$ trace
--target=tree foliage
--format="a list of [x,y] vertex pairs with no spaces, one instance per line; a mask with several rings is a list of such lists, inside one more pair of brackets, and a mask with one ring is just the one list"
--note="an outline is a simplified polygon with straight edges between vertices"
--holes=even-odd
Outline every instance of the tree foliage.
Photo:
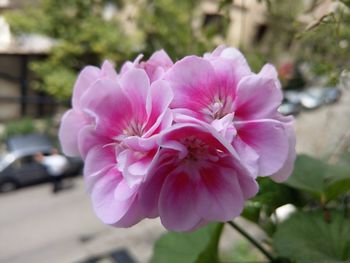
[[[7,13],[6,17],[15,33],[37,33],[46,35],[56,40],[57,42],[48,58],[31,64],[31,68],[40,78],[42,82],[36,82],[36,87],[44,90],[58,98],[68,98],[71,94],[72,86],[76,77],[76,73],[83,67],[88,64],[99,65],[103,59],[109,59],[116,62],[120,62],[126,58],[131,56],[133,52],[138,51],[140,45],[134,38],[130,37],[124,29],[117,17],[109,20],[103,18],[103,11],[108,1],[92,0],[43,0],[39,7],[28,7],[22,10]],[[121,6],[120,1],[112,1],[117,6]]]
[[[48,58],[31,64],[31,69],[40,77],[40,82],[35,82],[35,87],[44,90],[57,98],[64,99],[70,97],[72,88],[77,72],[87,64],[100,65],[104,59],[108,59],[119,65],[127,60],[133,59],[137,53],[143,53],[148,56],[158,49],[165,49],[175,59],[191,54],[200,54],[214,47],[211,40],[215,35],[212,29],[202,27],[202,17],[197,15],[196,10],[202,0],[156,0],[152,1],[100,0],[43,0],[38,7],[28,7],[22,10],[7,12],[6,17],[10,24],[12,31],[18,34],[27,33],[36,33],[48,36],[57,41]],[[114,5],[116,11],[113,17],[109,19],[104,19],[104,10],[109,5]],[[133,9],[135,15],[121,17],[126,8]],[[130,29],[124,22],[135,25]],[[193,25],[197,23],[197,27]]]

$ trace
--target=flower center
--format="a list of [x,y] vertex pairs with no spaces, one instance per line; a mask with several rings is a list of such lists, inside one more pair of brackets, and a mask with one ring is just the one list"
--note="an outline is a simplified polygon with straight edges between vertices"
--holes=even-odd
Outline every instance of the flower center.
[[144,131],[143,132],[144,125],[140,123],[133,120],[127,125],[126,129],[123,130],[123,134],[129,136],[137,136],[141,137],[142,136]]
[[180,141],[187,149],[187,154],[185,158],[184,159],[185,162],[190,162],[190,163],[202,161],[216,161],[219,159],[215,150],[211,148],[202,140],[194,136],[190,136],[182,139]]
[[114,139],[116,142],[116,144],[124,147],[123,142],[123,140],[129,137],[134,136],[142,137],[142,136],[144,132],[144,125],[139,122],[134,121],[136,120],[132,120],[124,126],[126,126],[126,127],[120,134],[114,137]]
[[218,95],[216,95],[213,100],[211,104],[210,104],[205,108],[203,110],[203,114],[204,112],[207,116],[208,115],[210,121],[217,119],[220,119],[226,115],[230,113],[233,113],[233,99],[231,96],[227,96],[223,97]]

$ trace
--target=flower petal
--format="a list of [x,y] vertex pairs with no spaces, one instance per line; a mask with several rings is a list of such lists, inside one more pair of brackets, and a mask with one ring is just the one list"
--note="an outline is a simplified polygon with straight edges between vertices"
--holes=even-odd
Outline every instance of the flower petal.
[[96,214],[100,219],[103,223],[113,225],[119,227],[128,227],[140,221],[142,217],[137,208],[137,196],[133,190],[130,189],[131,193],[127,193],[128,190],[121,191],[120,194],[127,194],[129,198],[122,200],[116,199],[115,196],[119,194],[115,192],[122,189],[118,186],[122,183],[122,178],[120,173],[115,169],[111,169],[102,176],[95,182],[91,192],[91,198],[94,210]]
[[[87,184],[87,189],[90,189],[91,187],[94,182],[93,177],[97,177],[104,173],[106,171],[116,166],[115,155],[114,148],[110,146],[104,147],[100,145],[99,145],[93,148],[89,151],[85,160],[84,171],[84,177]],[[91,181],[89,180],[92,179]]]
[[81,157],[84,159],[86,158],[88,152],[94,147],[98,145],[103,146],[113,143],[115,142],[109,138],[97,133],[96,128],[91,124],[92,125],[87,125],[80,130],[78,136],[78,146]]
[[235,117],[239,120],[251,120],[265,118],[270,118],[274,115],[282,101],[282,93],[278,84],[277,86],[278,80],[272,76],[269,75],[273,75],[264,74],[268,71],[264,71],[256,75],[252,75],[244,78],[239,82],[235,102]]
[[159,50],[154,53],[146,62],[142,62],[141,61],[140,66],[145,69],[146,72],[149,77],[151,82],[153,82],[156,80],[160,79],[165,72],[174,64],[168,55],[164,50]]
[[147,96],[150,86],[150,82],[145,70],[133,68],[128,71],[122,76],[120,80],[121,88],[124,92],[124,93],[129,99],[131,103],[133,111],[134,118],[138,121],[144,121],[147,119],[146,108],[146,104]]
[[240,185],[237,179],[237,175],[235,170],[221,167],[211,167],[209,168],[205,168],[200,171],[200,180],[197,181],[196,188],[196,210],[206,221],[227,221],[238,215],[242,212],[244,204],[244,200]]
[[61,123],[58,134],[59,138],[62,148],[63,153],[69,156],[79,156],[78,139],[78,135],[80,131],[84,126],[88,125],[88,122],[86,118],[83,113],[73,109],[71,109],[64,114],[62,118]]
[[117,82],[109,79],[99,79],[83,96],[81,102],[82,108],[86,113],[90,115],[95,119],[96,129],[98,133],[110,138],[120,135],[124,129],[128,126],[134,115],[130,101],[123,92]]
[[[171,88],[167,82],[162,80],[160,80],[152,83],[152,84],[148,92],[146,105],[147,117],[147,123],[145,127],[146,132],[143,137],[149,137],[159,127],[165,116],[171,117],[165,114],[174,96]],[[167,127],[162,127],[165,128]]]
[[174,160],[174,155],[169,151],[164,149],[159,151],[151,168],[150,167],[149,175],[146,179],[146,181],[142,184],[140,194],[140,201],[143,214],[147,217],[152,218],[159,216],[158,208],[159,200],[160,193],[165,180],[168,175],[176,168]]
[[169,69],[164,78],[169,81],[174,93],[174,99],[171,105],[174,108],[187,108],[194,111],[200,111],[212,103],[212,100],[217,93],[216,78],[214,70],[209,61],[199,57],[193,56],[189,56],[175,63],[173,67]]
[[196,187],[194,183],[189,177],[189,175],[182,171],[173,171],[166,179],[163,186],[160,194],[159,207],[159,212],[162,224],[168,229],[172,231],[188,231],[194,228],[201,221],[201,217],[196,213],[196,203],[197,201],[193,193]]
[[240,139],[257,153],[259,157],[259,176],[265,176],[270,175],[278,171],[286,160],[288,152],[288,136],[284,124],[280,122],[272,120],[257,120],[259,121],[236,122],[237,133]]
[[117,80],[118,76],[116,72],[113,64],[107,60],[103,62],[101,69],[101,73],[102,77],[104,77],[108,78],[112,80]]
[[100,69],[96,67],[92,66],[86,66],[80,73],[76,81],[73,91],[72,99],[72,103],[73,107],[78,109],[80,106],[80,100],[85,91],[99,78],[100,74]]
[[288,136],[288,141],[289,143],[287,160],[286,160],[281,169],[271,176],[272,179],[277,182],[282,182],[288,179],[292,172],[294,167],[294,163],[296,158],[296,150],[295,152],[296,140],[295,133],[293,127],[293,122],[291,122],[287,124],[286,125]]

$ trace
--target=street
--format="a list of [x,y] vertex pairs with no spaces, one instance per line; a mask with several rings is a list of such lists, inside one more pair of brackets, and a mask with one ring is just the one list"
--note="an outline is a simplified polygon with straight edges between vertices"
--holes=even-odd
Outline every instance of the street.
[[12,263],[19,262],[35,263],[46,262],[54,263],[71,262],[84,262],[94,257],[98,257],[110,252],[127,249],[127,253],[138,262],[146,262],[152,252],[152,244],[164,230],[158,220],[147,220],[129,229],[117,229],[104,225],[96,218],[90,205],[89,199],[84,190],[82,178],[74,178],[74,188],[65,190],[55,195],[51,193],[51,185],[47,184],[26,188],[7,194],[0,195],[0,262]]

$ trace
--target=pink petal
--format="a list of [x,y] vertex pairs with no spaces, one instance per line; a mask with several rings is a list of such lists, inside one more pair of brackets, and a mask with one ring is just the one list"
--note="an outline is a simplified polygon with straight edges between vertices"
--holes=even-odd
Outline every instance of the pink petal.
[[152,55],[147,62],[150,63],[161,66],[161,67],[166,68],[170,68],[173,64],[173,62],[167,53],[162,49],[161,49],[152,54]]
[[87,154],[89,150],[98,145],[103,146],[108,144],[115,143],[111,139],[102,135],[98,133],[97,134],[96,128],[92,125],[86,125],[85,127],[80,130],[78,137],[78,146],[80,154],[83,159],[85,159]]
[[188,137],[192,135],[201,140],[211,147],[226,153],[230,152],[232,155],[236,154],[232,146],[221,137],[215,129],[208,124],[198,121],[198,123],[182,123],[176,124],[171,127],[164,132],[160,138],[159,143],[161,147],[172,149],[179,149],[181,152],[184,148],[175,143],[169,144],[170,142],[177,141],[181,141],[182,138]]
[[261,120],[257,121],[241,122],[236,122],[237,133],[240,139],[255,151],[259,157],[259,176],[265,176],[270,175],[278,171],[286,160],[288,152],[288,136],[283,123],[272,120]]
[[76,110],[71,109],[64,114],[62,118],[61,123],[58,134],[60,142],[62,147],[62,151],[69,156],[79,156],[78,141],[78,135],[80,130],[86,125],[88,125],[87,119],[85,117],[83,113]]
[[131,187],[130,187],[126,180],[122,179],[120,182],[116,187],[114,192],[115,194],[115,199],[119,201],[123,201],[127,200],[131,198],[137,193],[138,187],[139,186]]
[[136,224],[146,217],[142,214],[140,205],[139,204],[139,200],[137,195],[135,195],[133,199],[129,201],[131,203],[130,204],[129,208],[121,219],[113,224],[114,227],[121,227],[125,228],[130,227]]
[[152,218],[159,216],[158,207],[160,192],[166,178],[175,168],[176,164],[174,160],[174,156],[171,151],[165,150],[161,150],[154,159],[156,160],[150,169],[149,174],[145,182],[141,185],[140,198],[141,206],[143,214],[147,217]]
[[209,61],[199,57],[193,56],[189,56],[175,63],[173,67],[169,69],[165,76],[165,79],[170,81],[170,84],[173,89],[174,95],[174,99],[171,105],[174,108],[186,108],[198,112],[202,110],[212,103],[212,101],[217,92],[217,82],[214,70]]
[[84,171],[84,177],[87,184],[87,188],[90,189],[94,182],[94,177],[98,177],[105,172],[110,169],[116,166],[115,155],[114,148],[110,146],[105,147],[98,145],[93,148],[89,151],[85,160]]
[[124,129],[128,126],[134,115],[130,101],[123,92],[118,84],[118,82],[107,79],[100,79],[87,91],[85,93],[81,101],[82,109],[88,114],[95,118],[96,128],[98,133],[110,138],[121,134]]
[[148,77],[145,71],[141,69],[134,68],[129,70],[122,76],[120,81],[122,90],[123,90],[124,94],[128,97],[130,102],[131,102],[134,114],[137,120],[144,121],[147,119],[146,108],[146,102],[147,96],[150,86],[150,82]]
[[85,91],[99,78],[100,74],[100,69],[96,67],[92,66],[86,66],[80,73],[76,81],[73,91],[72,99],[72,103],[74,108],[79,108],[80,104],[80,100]]
[[112,80],[117,80],[118,77],[113,64],[107,60],[103,62],[101,69],[101,75],[104,77],[108,78]]
[[212,52],[213,53],[209,53],[205,54],[205,56],[203,57],[208,58],[217,57],[221,55],[219,54],[221,54],[223,50],[227,48],[225,45],[219,45],[219,46],[215,48]]
[[226,115],[220,119],[215,119],[211,124],[227,141],[231,142],[235,136],[236,136],[237,132],[234,126],[233,121],[234,117],[233,114],[228,114]]
[[168,229],[172,231],[188,231],[194,228],[201,221],[201,217],[196,213],[196,204],[197,200],[193,194],[196,186],[192,180],[190,179],[189,175],[183,172],[172,172],[166,179],[163,186],[160,194],[159,207],[159,212],[162,224]]
[[117,155],[118,168],[123,174],[124,178],[128,183],[131,187],[141,183],[144,179],[147,174],[153,159],[153,158],[156,153],[156,149],[152,151],[146,152],[138,152],[128,149],[126,149]]
[[218,81],[217,85],[220,90],[221,94],[234,98],[236,94],[237,86],[240,80],[244,77],[252,74],[248,64],[245,58],[239,50],[232,48],[221,47],[219,46],[212,54],[217,54],[209,58],[211,63],[215,71]]
[[134,151],[138,151],[143,152],[149,151],[158,147],[157,141],[158,137],[158,135],[154,135],[148,138],[145,138],[137,136],[131,136],[127,137],[123,140],[123,144],[124,144]]
[[120,76],[124,75],[126,72],[133,68],[135,68],[135,66],[133,62],[129,61],[125,62],[121,67],[120,72]]
[[[148,92],[146,105],[147,117],[147,123],[145,127],[146,133],[143,135],[146,137],[150,136],[159,126],[163,120],[164,116],[166,113],[170,104],[173,99],[173,93],[169,85],[166,81],[160,80],[153,83],[152,84]],[[166,126],[162,128],[167,128]]]
[[[134,210],[135,200],[136,197],[133,191],[130,195],[128,192],[129,198],[121,201],[114,197],[119,194],[115,192],[121,188],[117,188],[122,181],[121,174],[115,169],[111,169],[98,179],[94,184],[91,191],[91,198],[93,206],[95,212],[102,222],[106,224],[121,225],[119,221],[123,220],[122,225],[129,226],[134,224],[141,219],[137,215],[136,220],[130,217],[128,220],[122,219],[130,212],[128,211]],[[121,194],[127,194],[122,191]]]
[[237,49],[232,47],[228,47],[224,49],[223,49],[220,54],[219,56],[222,58],[234,60],[239,61],[240,65],[241,66],[245,65],[244,66],[249,68],[245,59],[241,52]]
[[141,62],[140,66],[144,68],[147,73],[149,77],[151,82],[153,82],[156,80],[160,79],[163,75],[173,64],[172,60],[170,58],[164,50],[160,50],[156,52],[149,58],[149,60],[145,62]]
[[235,103],[235,117],[240,120],[251,120],[265,118],[270,118],[274,115],[282,101],[282,93],[279,87],[275,78],[264,75],[259,73],[258,75],[254,75],[243,78],[239,83],[238,86]]
[[217,58],[210,61],[214,69],[217,79],[216,87],[218,92],[216,93],[221,94],[226,97],[230,96],[232,101],[236,95],[237,85],[241,78],[250,74],[246,67],[239,66],[239,61],[232,60],[228,60]]
[[250,146],[243,141],[242,140],[238,135],[232,142],[232,144],[234,148],[237,152],[239,156],[242,163],[249,171],[252,177],[255,178],[258,176],[259,170],[259,156],[255,150]]
[[222,222],[230,220],[241,213],[244,205],[244,199],[237,177],[236,170],[219,167],[212,167],[210,168],[205,168],[200,171],[200,178],[196,185],[196,212],[207,221],[222,221]]
[[241,191],[242,191],[243,197],[244,199],[248,199],[253,197],[257,194],[259,190],[259,186],[258,184],[253,177],[249,176],[238,176],[238,179]]
[[294,167],[294,163],[296,158],[296,150],[295,152],[296,140],[295,133],[293,127],[293,122],[289,122],[291,123],[286,124],[286,127],[288,135],[288,141],[289,143],[287,160],[286,160],[281,169],[271,176],[272,179],[277,182],[282,182],[288,179],[292,172]]
[[[189,134],[196,134],[196,136],[201,135],[200,139],[202,139],[214,147],[225,152],[229,151],[235,158],[240,159],[236,151],[232,146],[230,141],[228,141],[211,125],[207,123],[197,119],[191,116],[184,115],[180,113],[175,115],[175,121],[179,123],[174,125],[166,131],[168,132],[162,135],[162,139],[160,139],[160,145],[162,146],[164,141],[168,140],[177,140],[180,138],[186,137]],[[177,129],[179,132],[178,134]]]

